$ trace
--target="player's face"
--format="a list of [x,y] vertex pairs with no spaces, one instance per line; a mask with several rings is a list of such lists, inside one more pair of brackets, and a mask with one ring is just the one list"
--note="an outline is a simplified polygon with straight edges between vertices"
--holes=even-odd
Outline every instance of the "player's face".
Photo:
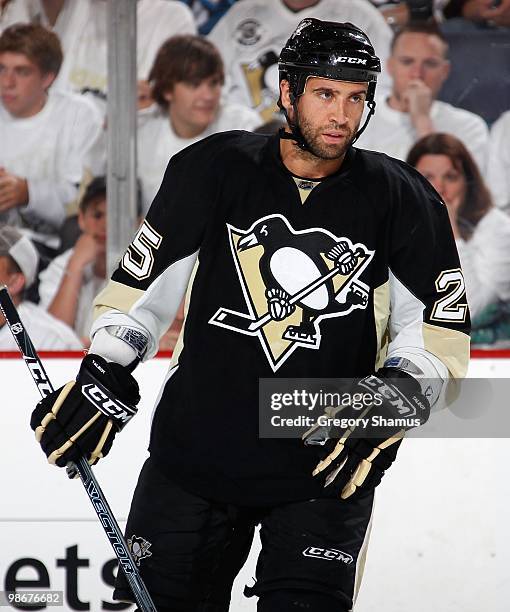
[[464,175],[460,170],[456,168],[452,160],[446,155],[427,154],[422,156],[418,161],[416,165],[417,170],[424,176],[425,176],[441,196],[447,205],[457,208],[461,204],[466,192],[466,181]]
[[17,118],[26,118],[34,115],[42,109],[46,100],[46,93],[53,80],[55,75],[51,73],[44,75],[37,66],[23,54],[8,52],[0,53],[0,96],[3,105],[10,114]]
[[304,93],[299,97],[297,122],[310,149],[315,156],[327,160],[338,159],[344,155],[358,129],[362,115],[368,87],[368,83],[354,83],[313,77],[308,79],[306,85]]
[[84,212],[80,211],[79,218],[79,224],[82,232],[93,237],[98,246],[104,251],[106,247],[107,230],[106,219],[106,199],[99,197],[91,201]]
[[185,138],[195,137],[202,133],[214,120],[217,114],[220,100],[222,85],[222,79],[218,74],[195,83],[181,82],[176,83],[171,92],[166,93],[165,97],[169,103],[169,111],[172,124],[178,135]]
[[443,83],[448,76],[450,64],[445,57],[446,46],[437,36],[423,33],[413,33],[409,32],[401,35],[397,40],[391,56],[388,61],[388,71],[393,79],[393,94],[400,100],[403,94],[412,83],[420,80],[431,90],[433,97],[437,97]]

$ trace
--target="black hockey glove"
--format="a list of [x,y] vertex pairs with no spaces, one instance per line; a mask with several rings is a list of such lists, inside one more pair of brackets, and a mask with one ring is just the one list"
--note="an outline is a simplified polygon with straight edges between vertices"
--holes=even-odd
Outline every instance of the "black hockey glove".
[[107,455],[112,445],[114,437],[137,412],[136,405],[140,399],[138,384],[126,368],[118,364],[109,362],[97,355],[89,354],[83,360],[77,378],[44,398],[37,405],[32,414],[30,424],[49,462],[63,468],[70,461],[76,461],[82,454],[86,457],[90,465],[94,465],[99,459]]
[[345,500],[356,493],[373,489],[379,484],[385,472],[393,463],[406,430],[426,422],[430,413],[430,404],[422,393],[419,383],[413,376],[394,368],[383,368],[374,375],[361,379],[350,392],[360,394],[372,394],[373,400],[361,409],[355,409],[351,406],[341,407],[323,416],[323,422],[315,425],[303,435],[304,445],[319,445],[324,446],[326,453],[314,470],[313,475],[324,480],[325,488],[331,486],[333,494]]

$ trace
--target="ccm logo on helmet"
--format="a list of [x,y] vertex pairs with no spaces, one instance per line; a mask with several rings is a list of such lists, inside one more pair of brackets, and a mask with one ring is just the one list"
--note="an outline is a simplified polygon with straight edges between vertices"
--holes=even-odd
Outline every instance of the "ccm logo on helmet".
[[109,397],[95,384],[84,384],[81,389],[82,394],[99,410],[105,415],[114,419],[124,425],[134,416],[134,412],[127,406],[118,401],[116,403]]
[[338,63],[339,62],[354,64],[360,64],[364,65],[367,63],[367,59],[341,56],[337,58]]

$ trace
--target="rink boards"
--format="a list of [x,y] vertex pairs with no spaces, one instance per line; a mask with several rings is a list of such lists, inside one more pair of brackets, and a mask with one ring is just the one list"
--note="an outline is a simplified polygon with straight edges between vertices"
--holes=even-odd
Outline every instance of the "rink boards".
[[[402,447],[398,461],[385,478],[384,486],[378,491],[373,531],[366,570],[356,612],[407,612],[411,609],[415,612],[479,612],[482,608],[495,612],[507,612],[510,590],[506,569],[510,566],[510,529],[506,520],[510,498],[510,482],[506,475],[510,444],[508,439],[458,440],[412,440]],[[111,550],[80,483],[68,480],[62,471],[47,465],[28,425],[29,415],[39,395],[20,359],[1,359],[0,366],[4,396],[0,413],[0,431],[2,435],[0,518],[0,590],[8,590],[31,580],[30,589],[47,588],[63,592],[64,605],[54,610],[111,610],[111,591],[115,564]],[[93,469],[119,522],[123,528],[138,473],[145,457],[153,406],[168,365],[168,359],[155,359],[136,370],[143,397],[138,416],[117,438],[111,455]],[[242,598],[242,585],[251,584],[258,545],[256,541],[249,560],[235,586],[231,610],[236,612],[255,611],[255,601]],[[472,377],[510,377],[510,359],[474,359],[470,371]],[[45,359],[45,365],[55,387],[74,377],[78,364],[77,359]]]

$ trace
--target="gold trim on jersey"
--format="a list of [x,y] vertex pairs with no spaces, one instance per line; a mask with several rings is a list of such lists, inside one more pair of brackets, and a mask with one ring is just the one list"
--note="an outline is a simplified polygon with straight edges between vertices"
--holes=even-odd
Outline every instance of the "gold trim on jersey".
[[424,348],[431,353],[437,356],[447,367],[453,379],[465,377],[468,368],[470,351],[470,337],[462,332],[448,328],[433,325],[426,323],[422,323],[423,332]]
[[386,358],[389,340],[388,325],[390,310],[390,285],[388,281],[374,289],[373,294],[374,322],[376,331],[377,345],[377,351],[375,365],[376,371],[382,367]]
[[302,204],[304,204],[310,194],[316,186],[320,184],[321,181],[319,180],[316,181],[308,179],[304,179],[293,176],[293,179],[298,189]]
[[94,321],[100,316],[111,310],[118,310],[122,312],[128,313],[136,302],[146,293],[143,290],[130,287],[116,281],[110,280],[106,286],[95,298],[93,304],[93,315]]
[[374,509],[375,500],[373,498],[370,517],[364,536],[362,545],[359,552],[356,564],[355,573],[353,600],[353,604],[355,604],[358,597],[359,592],[365,569],[368,547],[372,529]]
[[180,356],[184,347],[184,332],[188,313],[190,297],[196,275],[199,265],[199,260],[197,259],[192,270],[185,295],[184,304],[184,315],[181,329],[173,351],[170,363],[170,369],[172,369],[178,364]]

